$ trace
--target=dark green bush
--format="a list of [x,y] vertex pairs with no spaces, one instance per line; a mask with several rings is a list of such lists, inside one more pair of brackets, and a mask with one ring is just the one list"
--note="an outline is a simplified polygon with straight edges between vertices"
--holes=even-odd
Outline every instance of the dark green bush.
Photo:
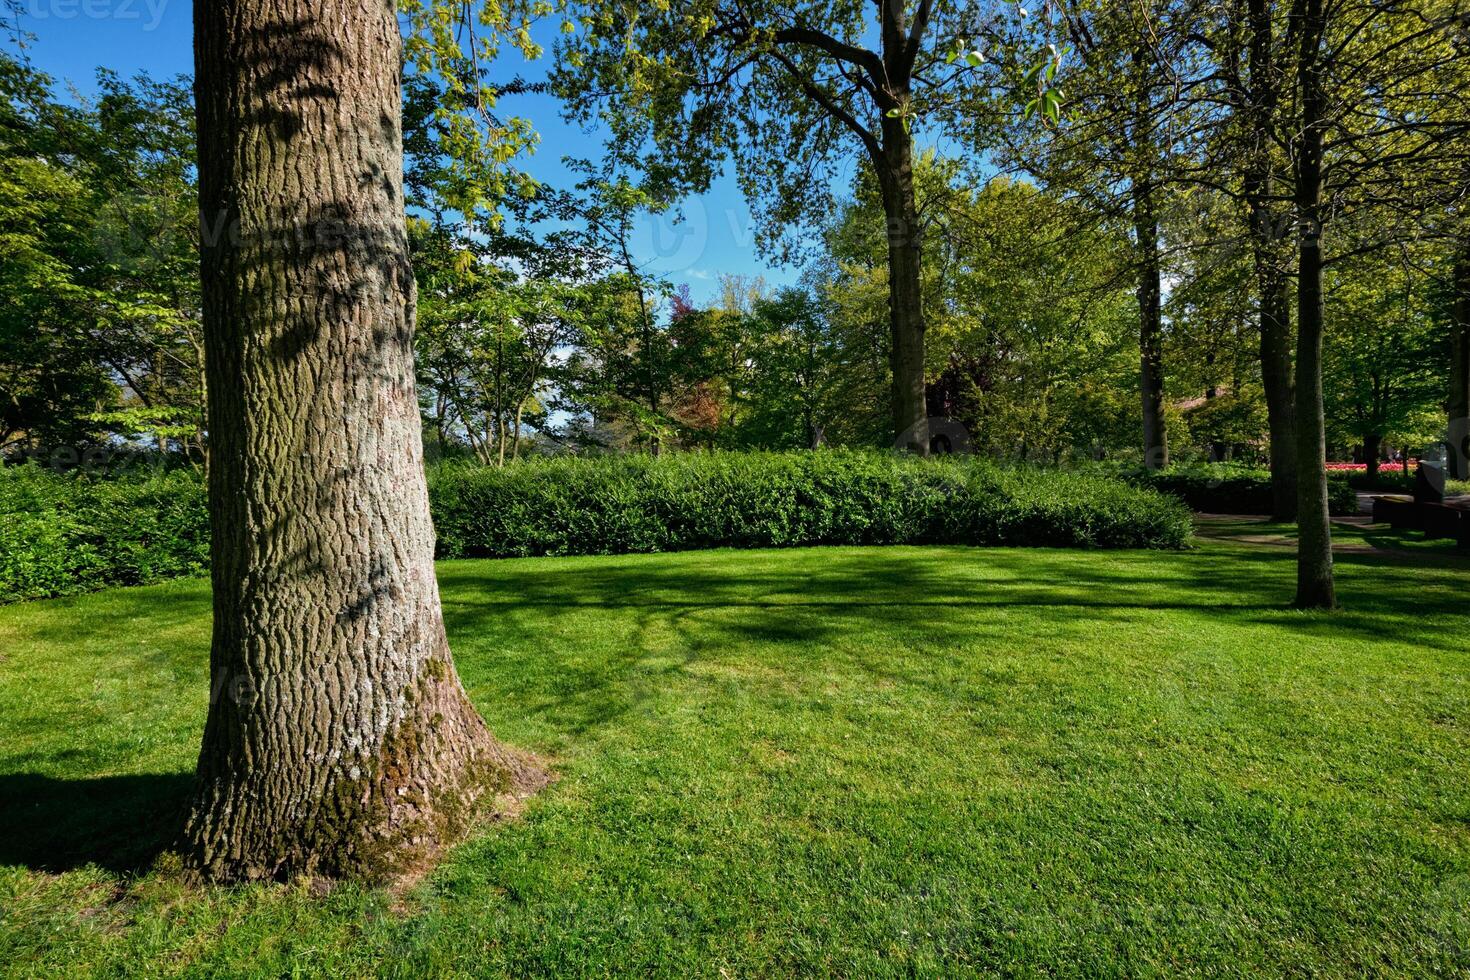
[[[447,465],[430,472],[430,489],[441,557],[497,557],[635,553],[691,549],[940,543],[1105,548],[1180,548],[1191,532],[1188,513],[1174,501],[1102,476],[1035,470],[1008,470],[969,460],[920,461],[888,454],[833,452],[783,454],[700,454],[531,461],[499,469]],[[208,563],[208,521],[203,482],[193,471],[145,472],[110,479],[57,475],[33,466],[0,469],[0,602],[73,594],[116,585],[136,585],[204,571]]]
[[1190,534],[1188,513],[1163,497],[1103,477],[1038,470],[1005,470],[971,460],[924,461],[883,454],[826,451],[790,454],[728,453],[533,461],[504,469],[446,468],[434,472],[430,485],[441,557],[496,557],[633,553],[723,547],[773,547],[931,543],[1120,548],[1178,548]]
[[[1197,512],[1237,515],[1255,515],[1270,514],[1274,508],[1270,471],[1249,469],[1225,464],[1173,468],[1160,472],[1137,471],[1124,475],[1128,482],[1175,497]],[[1358,513],[1359,507],[1356,491],[1345,477],[1334,475],[1328,481],[1330,511],[1334,516],[1350,516]]]
[[98,479],[77,475],[57,475],[34,466],[0,467],[0,602],[80,593],[114,585],[137,585],[204,571],[208,564],[208,519],[204,486],[198,475],[189,471],[142,473],[114,479]]

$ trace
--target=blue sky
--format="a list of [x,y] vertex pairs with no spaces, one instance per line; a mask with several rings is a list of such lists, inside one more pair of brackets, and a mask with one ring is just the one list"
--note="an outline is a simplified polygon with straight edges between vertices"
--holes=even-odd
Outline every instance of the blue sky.
[[[27,53],[35,66],[84,96],[93,93],[95,69],[106,66],[127,77],[143,70],[159,79],[192,72],[192,0],[20,0],[22,28],[36,36]],[[718,294],[717,278],[722,273],[764,276],[770,285],[793,282],[799,270],[771,266],[756,252],[752,216],[731,176],[725,176],[707,194],[684,202],[682,223],[668,217],[648,218],[634,240],[637,258],[649,269],[677,284],[688,284],[696,301],[708,301]],[[530,119],[541,137],[541,146],[525,166],[538,180],[566,184],[563,155],[596,156],[600,139],[562,121],[554,98],[527,97],[503,103],[501,110]],[[538,74],[517,54],[505,64],[505,76]]]

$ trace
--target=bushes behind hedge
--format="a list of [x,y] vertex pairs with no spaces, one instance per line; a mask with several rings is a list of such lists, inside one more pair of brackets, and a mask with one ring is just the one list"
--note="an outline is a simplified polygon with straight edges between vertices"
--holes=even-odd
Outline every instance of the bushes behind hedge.
[[203,480],[193,471],[151,472],[114,479],[93,479],[75,475],[57,475],[34,466],[0,467],[0,602],[76,594],[110,586],[137,585],[204,571],[208,565],[208,517]]
[[[1417,486],[1416,476],[1412,473],[1405,477],[1398,465],[1389,466],[1385,465],[1380,471],[1376,480],[1369,477],[1366,472],[1348,472],[1343,476],[1356,491],[1390,494],[1412,494]],[[1470,494],[1470,481],[1446,480],[1446,494],[1457,496]]]
[[[977,461],[924,461],[874,453],[828,451],[796,454],[715,454],[539,460],[497,469],[461,466],[436,468],[429,477],[441,557],[502,557],[636,553],[690,549],[943,543],[1104,548],[1179,548],[1190,534],[1189,514],[1173,500],[1106,477],[1033,470],[1005,470]],[[205,488],[193,471],[147,472],[109,479],[59,475],[32,466],[0,468],[0,602],[74,594],[110,586],[143,584],[207,570],[209,535]]]
[[1122,548],[1179,548],[1190,534],[1189,515],[1178,503],[1103,477],[1038,470],[1005,470],[974,460],[926,461],[873,453],[826,451],[788,454],[726,453],[533,461],[504,469],[455,468],[436,471],[430,484],[441,557],[506,557],[635,553],[723,547],[789,547],[822,545],[953,544]]
[[[1249,469],[1222,464],[1207,466],[1183,467],[1157,472],[1136,471],[1124,475],[1128,482],[1172,496],[1184,502],[1191,510],[1207,513],[1238,515],[1261,515],[1273,512],[1273,490],[1269,471]],[[1358,513],[1359,507],[1356,491],[1345,477],[1333,474],[1328,480],[1329,506],[1333,516],[1351,516]]]

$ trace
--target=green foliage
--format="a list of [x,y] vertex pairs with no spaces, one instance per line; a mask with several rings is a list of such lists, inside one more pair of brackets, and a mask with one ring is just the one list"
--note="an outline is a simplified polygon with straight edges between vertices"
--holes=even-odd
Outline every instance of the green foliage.
[[1191,534],[1188,513],[1173,503],[1106,478],[1028,469],[1006,470],[972,460],[915,461],[883,454],[833,451],[789,454],[723,453],[543,460],[501,470],[446,468],[432,475],[431,494],[442,557],[498,557],[652,552],[727,547],[791,547],[817,545],[889,545],[906,543],[1127,548],[1176,548]]
[[147,434],[162,446],[173,440],[203,453],[203,346],[199,320],[197,253],[200,224],[194,185],[193,109],[188,86],[180,81],[124,80],[107,71],[98,71],[99,97],[79,105],[66,104],[53,93],[53,82],[0,50],[0,296],[0,450],[15,443],[34,448],[85,444],[112,433],[124,436]]
[[1429,264],[1434,253],[1422,248],[1365,256],[1348,265],[1332,269],[1327,281],[1334,300],[1327,313],[1328,338],[1325,345],[1324,388],[1329,437],[1337,445],[1356,446],[1371,441],[1405,445],[1411,450],[1440,441],[1445,427],[1443,404],[1448,387],[1448,359],[1442,347],[1448,331],[1437,321],[1426,279],[1416,266]]
[[[1274,506],[1270,472],[1223,464],[1202,464],[1197,466],[1172,468],[1161,472],[1135,471],[1124,476],[1130,482],[1177,498],[1196,512],[1236,515],[1270,514]],[[1360,511],[1356,493],[1346,476],[1331,475],[1328,482],[1330,512],[1336,516],[1354,516]]]
[[204,486],[198,475],[188,470],[149,472],[108,479],[91,478],[81,474],[57,475],[35,466],[0,467],[0,602],[75,594],[115,585],[137,585],[204,571],[208,565],[209,528]]
[[[930,223],[922,280],[928,317],[926,347],[931,391],[947,415],[968,427],[977,451],[1002,458],[1050,462],[1078,450],[1136,451],[1138,348],[1136,316],[1125,275],[1130,259],[1126,239],[1106,228],[1088,227],[1084,212],[1026,182],[997,178],[975,188],[955,161],[926,153],[917,161],[914,178],[920,209]],[[884,352],[861,328],[886,324],[888,306],[887,233],[871,172],[858,178],[852,200],[828,229],[826,243],[833,260],[823,268],[820,282],[853,366],[860,366],[864,346]],[[881,364],[869,392],[886,384]]]

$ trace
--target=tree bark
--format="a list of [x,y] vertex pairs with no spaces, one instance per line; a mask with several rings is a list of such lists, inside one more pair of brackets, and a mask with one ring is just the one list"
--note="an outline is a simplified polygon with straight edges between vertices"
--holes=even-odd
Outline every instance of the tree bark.
[[1448,400],[1448,475],[1457,480],[1470,480],[1470,241],[1462,243],[1455,263],[1452,339],[1451,391]]
[[1137,293],[1140,315],[1141,391],[1145,466],[1151,470],[1166,469],[1170,463],[1164,407],[1164,390],[1161,263],[1159,252],[1159,229],[1153,187],[1149,179],[1145,178],[1134,183],[1133,199],[1139,281]]
[[929,439],[925,392],[925,319],[922,301],[922,228],[919,218],[914,184],[912,142],[900,119],[883,120],[884,151],[881,185],[888,227],[893,427],[896,448],[921,455],[929,455]]
[[1336,601],[1328,493],[1322,367],[1324,320],[1323,293],[1323,211],[1322,206],[1325,103],[1321,74],[1320,49],[1325,30],[1322,0],[1294,0],[1293,9],[1301,33],[1298,78],[1301,91],[1301,122],[1296,149],[1296,201],[1299,229],[1297,396],[1298,529],[1299,533],[1297,607],[1307,609],[1333,609]]
[[391,0],[199,0],[195,9],[203,286],[208,372],[214,619],[211,702],[182,846],[186,862],[208,880],[272,880],[302,874],[382,880],[414,869],[462,833],[477,802],[532,791],[546,779],[530,759],[497,744],[462,690],[448,649],[437,590],[413,365],[414,279],[409,265],[402,191],[399,28]]

